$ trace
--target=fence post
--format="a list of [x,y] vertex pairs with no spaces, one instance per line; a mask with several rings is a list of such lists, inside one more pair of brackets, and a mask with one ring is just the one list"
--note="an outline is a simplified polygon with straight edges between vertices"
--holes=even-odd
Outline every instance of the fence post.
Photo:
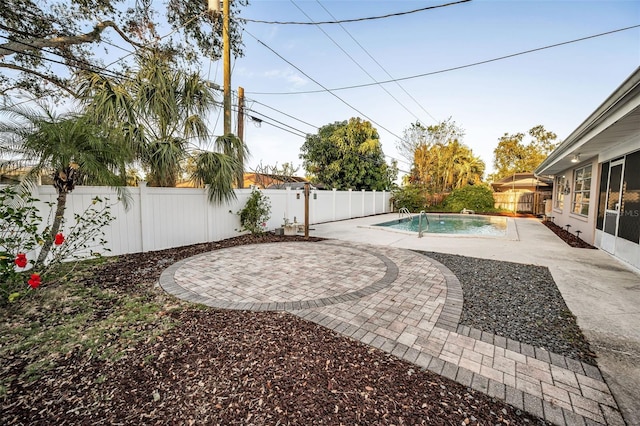
[[285,210],[283,220],[286,219],[290,221],[292,221],[292,219],[289,215],[290,209],[291,196],[293,195],[293,192],[290,187],[286,187],[285,190]]
[[376,213],[376,190],[373,190],[372,193],[373,200],[372,205],[372,214],[375,215]]
[[203,196],[204,208],[205,212],[204,215],[205,225],[204,223],[205,230],[206,242],[211,242],[213,239],[211,233],[212,226],[211,225],[212,220],[211,219],[211,213],[210,204],[208,198],[209,183],[207,184],[203,190]]
[[140,221],[141,243],[142,252],[153,250],[153,243],[151,239],[152,232],[148,232],[153,228],[151,207],[149,204],[149,200],[147,190],[147,182],[143,181],[140,181],[138,186],[139,190],[140,214]]
[[348,218],[351,219],[353,218],[352,209],[352,196],[353,192],[352,189],[348,189],[348,195],[349,193],[348,200],[349,209],[348,212]]
[[336,200],[337,190],[338,189],[334,188],[332,190],[332,210],[333,208],[332,219],[334,221],[336,221]]
[[365,211],[365,195],[366,193],[364,189],[362,189],[361,192],[361,197],[362,212],[361,217],[365,217],[366,216]]

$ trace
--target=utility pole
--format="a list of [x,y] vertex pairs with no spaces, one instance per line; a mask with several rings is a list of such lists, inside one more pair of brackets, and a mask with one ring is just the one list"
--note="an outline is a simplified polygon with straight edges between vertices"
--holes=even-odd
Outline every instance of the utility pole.
[[238,176],[237,183],[237,187],[241,189],[244,188],[244,87],[238,87],[238,105],[237,128],[237,136],[242,144],[242,149],[238,153],[238,161],[240,164],[240,170]]
[[[222,0],[222,12],[223,23],[222,27],[223,43],[223,72],[224,76],[223,91],[224,95],[223,100],[224,118],[223,122],[224,126],[224,135],[231,133],[231,94],[230,61],[230,48],[229,27],[230,23],[229,14],[229,0]],[[221,12],[220,6],[221,0],[208,0],[208,11],[215,19]]]
[[223,70],[224,74],[224,98],[223,102],[224,114],[224,134],[226,135],[231,133],[231,72],[230,62],[231,58],[230,51],[230,38],[229,34],[230,30],[230,0],[223,0],[223,62],[224,66]]

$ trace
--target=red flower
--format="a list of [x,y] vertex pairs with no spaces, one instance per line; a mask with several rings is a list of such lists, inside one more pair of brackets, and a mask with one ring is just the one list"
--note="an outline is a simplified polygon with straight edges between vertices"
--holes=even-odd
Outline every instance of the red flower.
[[41,279],[39,274],[35,273],[33,274],[32,274],[30,279],[28,280],[28,284],[34,289],[36,289],[41,283]]
[[55,236],[54,244],[57,245],[61,245],[64,241],[65,239],[63,234],[61,233],[57,233]]
[[23,268],[27,265],[28,261],[25,254],[23,253],[19,253],[16,258],[14,262],[19,268]]

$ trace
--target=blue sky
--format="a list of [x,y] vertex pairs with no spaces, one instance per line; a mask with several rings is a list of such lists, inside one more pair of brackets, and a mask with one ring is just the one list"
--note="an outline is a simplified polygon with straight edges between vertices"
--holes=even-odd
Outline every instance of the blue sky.
[[[298,93],[372,83],[433,72],[640,24],[640,2],[627,0],[591,1],[516,1],[475,0],[463,4],[383,19],[320,26],[324,32],[315,25],[284,25],[247,22],[244,37],[244,57],[233,62],[232,88],[244,87],[250,115],[264,119],[260,127],[250,120],[245,127],[245,140],[252,154],[249,166],[290,162],[300,166],[299,152],[304,138],[269,125],[292,126],[297,134],[316,133],[319,126],[357,116],[370,121],[378,130],[385,154],[399,159],[395,146],[405,129],[418,120],[427,126],[450,117],[467,132],[463,141],[486,162],[488,171],[492,170],[493,151],[501,134],[526,131],[539,123],[565,139],[640,63],[640,27],[630,30],[478,66],[413,79],[383,85],[390,94],[378,85],[327,93]],[[448,1],[286,0],[253,0],[249,7],[242,10],[242,17],[255,20],[311,22],[371,17],[442,4]],[[205,61],[202,71],[204,77],[222,84],[222,63]],[[222,133],[222,117],[217,113],[211,116],[215,134]],[[410,165],[400,162],[400,169],[408,170]]]

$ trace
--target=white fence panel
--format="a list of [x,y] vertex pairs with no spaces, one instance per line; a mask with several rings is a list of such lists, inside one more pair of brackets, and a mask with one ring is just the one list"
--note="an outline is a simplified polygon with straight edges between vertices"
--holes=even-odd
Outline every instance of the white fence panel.
[[342,220],[354,217],[352,213],[353,206],[352,203],[352,191],[336,191],[335,216],[335,220]]
[[[239,235],[240,223],[238,213],[244,206],[251,193],[250,189],[236,190],[237,199],[221,205],[209,203],[205,189],[183,188],[151,188],[144,185],[128,188],[131,199],[129,209],[125,209],[114,190],[106,187],[78,186],[72,193],[68,194],[65,215],[65,226],[62,230],[65,234],[75,223],[74,214],[82,214],[91,204],[94,197],[108,198],[114,220],[104,231],[108,250],[102,254],[115,255],[137,252],[158,250],[198,243],[221,240]],[[345,191],[328,191],[312,190],[309,199],[309,223],[314,224],[389,212],[389,192]],[[298,223],[304,223],[304,190],[262,190],[271,202],[271,217],[266,225],[270,231],[281,226],[285,218],[292,222],[296,219]],[[48,223],[52,221],[53,213],[44,202],[56,203],[57,194],[53,186],[37,186],[32,196],[40,200],[38,207],[44,220],[51,216]]]

